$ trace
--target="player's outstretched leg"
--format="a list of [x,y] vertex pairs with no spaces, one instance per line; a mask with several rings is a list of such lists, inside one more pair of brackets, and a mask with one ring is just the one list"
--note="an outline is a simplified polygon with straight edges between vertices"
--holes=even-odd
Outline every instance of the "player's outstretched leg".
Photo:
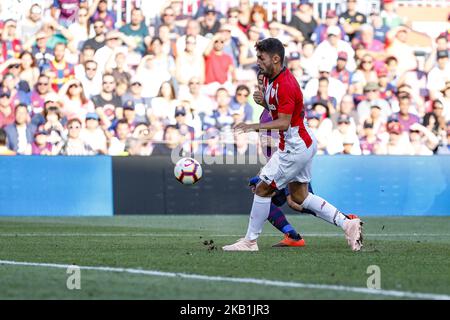
[[341,212],[332,205],[322,198],[318,196],[308,192],[306,184],[298,183],[297,182],[289,184],[291,196],[294,201],[302,204],[303,208],[310,210],[315,213],[314,215],[334,225],[341,227],[344,231],[347,242],[353,251],[359,251],[363,245],[362,222],[359,218],[352,219]]

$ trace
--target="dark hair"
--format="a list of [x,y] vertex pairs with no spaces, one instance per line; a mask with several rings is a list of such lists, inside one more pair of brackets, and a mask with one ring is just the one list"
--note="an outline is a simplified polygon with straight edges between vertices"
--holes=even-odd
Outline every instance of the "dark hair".
[[4,146],[5,145],[6,145],[7,136],[5,130],[2,128],[0,128],[0,145]]
[[325,81],[328,83],[329,83],[329,79],[326,77],[320,77],[318,80],[318,82]]
[[246,85],[241,84],[243,85],[238,85],[236,89],[236,93],[240,92],[241,91],[246,90],[249,94],[250,92],[250,90],[248,86]]
[[23,103],[19,103],[15,108],[15,114],[17,114],[18,109],[21,108],[25,108],[27,111],[28,113],[28,107],[27,105]]
[[163,97],[162,92],[163,85],[167,83],[168,84],[169,84],[171,91],[171,100],[176,99],[176,94],[175,89],[171,81],[164,81],[161,85],[157,95],[157,97]]
[[164,130],[163,136],[163,140],[165,141],[167,140],[166,138],[167,132],[170,130],[168,129],[173,129],[178,132],[178,130],[176,126],[177,125],[167,125]]
[[272,56],[276,54],[280,57],[280,63],[283,64],[285,56],[285,50],[283,45],[281,41],[275,38],[266,38],[266,39],[259,41],[255,44],[255,49],[260,52],[264,52]]
[[117,133],[117,130],[120,124],[126,124],[128,127],[129,125],[126,119],[122,119],[118,121],[116,125],[115,130]]
[[26,55],[30,55],[32,60],[31,68],[37,67],[36,66],[36,60],[33,54],[29,51],[22,51],[19,56],[19,59],[21,59]]
[[76,122],[80,124],[81,125],[82,125],[81,120],[78,119],[78,118],[74,118],[70,120],[67,122],[67,127],[68,127],[72,124]]

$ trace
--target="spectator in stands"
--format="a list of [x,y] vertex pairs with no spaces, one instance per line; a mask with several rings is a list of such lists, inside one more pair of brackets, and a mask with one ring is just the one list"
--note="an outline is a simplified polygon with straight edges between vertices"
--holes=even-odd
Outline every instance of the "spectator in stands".
[[180,93],[180,99],[189,101],[190,103],[195,109],[198,114],[204,116],[212,113],[212,100],[200,91],[201,85],[200,78],[194,77],[190,79],[188,84],[189,92]]
[[58,154],[68,156],[81,156],[96,155],[95,151],[87,144],[83,140],[80,135],[82,127],[82,123],[79,119],[75,118],[68,121],[67,126],[68,131],[67,135],[67,139],[62,141],[59,146],[58,145],[59,150]]
[[118,30],[122,33],[129,38],[129,41],[135,41],[134,50],[143,56],[146,53],[147,49],[150,45],[150,38],[147,26],[145,25],[143,13],[140,8],[133,8],[131,12],[131,19],[130,23],[125,25]]
[[127,120],[122,119],[117,122],[115,129],[115,136],[111,137],[109,143],[108,154],[112,156],[123,156],[128,155],[127,150],[127,140],[130,134],[130,129]]
[[245,33],[247,33],[248,29],[250,26],[250,14],[252,9],[252,5],[249,0],[239,0],[239,6],[238,4],[239,14],[239,26],[241,30]]
[[337,34],[341,41],[345,39],[345,32],[342,26],[338,25],[338,17],[335,10],[330,9],[326,11],[326,17],[325,22],[317,26],[311,38],[315,43],[317,45],[321,43],[323,41],[328,38],[328,33],[327,31],[330,26],[336,26],[340,29],[340,33],[334,32],[332,33]]
[[230,97],[227,89],[223,88],[219,88],[216,93],[217,108],[213,111],[211,115],[205,117],[203,125],[205,130],[211,127],[215,127],[224,133],[229,133],[231,130],[234,123],[234,119],[230,107]]
[[290,71],[296,79],[302,89],[304,89],[306,85],[306,84],[311,78],[309,75],[305,74],[303,69],[301,65],[301,57],[299,52],[292,52],[287,59],[288,64],[287,66]]
[[356,10],[357,0],[346,0],[346,7],[348,9],[339,16],[339,24],[343,27],[345,32],[349,38],[350,42],[351,42],[355,35],[361,25],[365,24],[367,20],[365,15],[361,13]]
[[333,128],[337,127],[339,117],[342,115],[346,115],[349,117],[350,123],[350,130],[357,132],[357,129],[359,129],[359,117],[355,107],[354,101],[352,96],[347,94],[348,95],[344,95],[342,99],[338,109],[337,112],[331,115],[331,119],[333,123]]
[[53,155],[52,148],[53,150],[53,146],[52,144],[48,142],[48,133],[45,131],[36,131],[34,135],[34,140],[31,147],[32,151],[31,155]]
[[11,19],[7,19],[3,25],[3,29],[1,32],[1,47],[0,45],[1,51],[0,62],[6,61],[12,58],[18,58],[20,53],[22,50],[22,42],[17,36],[17,24],[15,20]]
[[248,100],[250,93],[250,89],[245,85],[239,85],[236,89],[235,95],[232,99],[230,106],[232,111],[239,111],[239,113],[244,115],[242,121],[245,122],[249,123],[253,121],[253,109],[251,105],[249,104]]
[[409,131],[410,127],[415,123],[419,123],[420,120],[419,117],[414,114],[410,113],[411,105],[411,98],[409,94],[405,92],[398,94],[399,106],[400,111],[394,114],[398,119],[402,127],[402,130],[405,132]]
[[346,92],[346,88],[344,84],[340,80],[330,77],[330,75],[332,68],[331,64],[327,61],[323,61],[323,62],[319,64],[319,77],[317,78],[312,78],[307,84],[303,92],[304,98],[308,101],[317,94],[318,89],[319,85],[319,78],[323,77],[328,78],[329,82],[329,88],[328,95],[336,98],[337,103],[339,103]]
[[34,3],[30,8],[27,16],[22,19],[19,23],[19,30],[21,37],[22,43],[27,43],[29,39],[35,37],[33,36],[39,32],[43,25],[42,15],[43,11],[42,8],[38,3]]
[[0,156],[11,156],[16,155],[16,152],[13,151],[8,148],[8,146],[7,135],[4,129],[0,127]]
[[449,55],[448,50],[438,50],[437,53],[437,63],[435,67],[431,69],[428,75],[428,81],[427,88],[429,88],[430,98],[434,100],[440,98],[443,94],[439,91],[444,88],[447,80],[450,80],[450,70]]
[[438,149],[439,142],[438,138],[429,130],[425,127],[418,123],[414,123],[414,124],[410,126],[409,133],[409,138],[411,146],[411,155],[433,155],[434,151]]
[[450,80],[449,80],[445,82],[445,85],[441,91],[442,95],[443,96],[439,99],[442,103],[444,107],[444,115],[446,120],[449,121],[450,119]]
[[363,155],[367,155],[376,154],[379,152],[380,145],[382,142],[380,138],[375,134],[374,127],[373,123],[369,120],[366,120],[363,125],[363,133],[361,138],[360,139],[360,147]]
[[100,73],[97,68],[98,68],[97,62],[93,60],[87,60],[82,66],[83,71],[79,74],[76,73],[75,77],[81,82],[86,96],[88,99],[92,99],[92,98],[100,93],[102,85],[102,77]]
[[250,25],[253,25],[260,29],[265,38],[269,35],[268,32],[268,28],[267,13],[263,6],[259,4],[254,4],[251,10],[250,15]]
[[20,79],[27,82],[29,88],[32,88],[36,83],[38,79],[39,75],[39,70],[36,65],[36,61],[31,53],[27,51],[23,51],[20,55],[19,58],[21,63],[20,66]]
[[96,19],[93,23],[93,28],[95,35],[95,36],[86,40],[83,44],[83,49],[88,46],[93,48],[96,51],[105,46],[106,42],[106,36],[105,23],[104,21],[100,19]]
[[[400,76],[398,82],[399,86],[406,84],[412,89],[410,93],[414,101],[420,106],[425,106],[425,100],[429,95],[427,87],[427,74],[421,70],[419,65],[419,61],[416,57],[416,67],[413,69],[407,71]],[[420,112],[422,110],[416,110],[416,112],[419,112],[423,115],[426,112]]]
[[371,12],[370,17],[370,22],[373,29],[374,34],[374,38],[384,44],[386,39],[386,35],[389,31],[389,27],[388,26],[383,24],[383,21],[378,11],[375,10]]
[[224,52],[233,58],[233,63],[235,67],[238,67],[239,63],[240,49],[240,42],[238,38],[232,36],[232,31],[233,29],[231,25],[226,24],[222,24],[219,29],[219,32],[222,36],[222,38],[224,42]]
[[187,37],[194,37],[195,47],[196,54],[202,55],[206,48],[209,43],[209,39],[205,38],[204,36],[200,34],[201,29],[200,28],[200,23],[196,20],[192,19],[187,22],[185,34],[179,37],[176,41],[176,50],[177,54],[184,52],[187,46]]
[[31,47],[31,51],[33,55],[36,60],[36,63],[41,73],[50,67],[50,63],[54,58],[53,52],[47,45],[48,37],[46,33],[41,31],[36,34],[35,39],[36,37],[36,43]]
[[106,66],[106,63],[110,60],[113,55],[113,58],[118,51],[127,52],[135,49],[135,42],[129,40],[129,38],[125,36],[120,32],[116,30],[111,30],[106,35],[106,44],[102,47],[96,51],[94,58],[98,65],[98,69],[101,74],[103,74]]
[[198,44],[195,36],[185,36],[186,45],[184,50],[179,52],[176,59],[176,79],[180,86],[185,85],[186,86],[191,78],[195,77],[199,79],[202,84],[204,82],[205,72],[205,62],[202,54],[197,49]]
[[295,28],[302,33],[304,39],[310,41],[313,34],[317,26],[317,22],[313,16],[313,8],[311,3],[307,0],[301,0],[298,6],[298,10],[293,15],[289,25]]
[[350,71],[354,71],[356,67],[354,59],[354,51],[351,47],[349,43],[340,39],[340,35],[341,29],[337,26],[332,25],[327,28],[327,38],[322,41],[317,47],[314,54],[315,58],[318,61],[319,65],[322,61],[333,62],[337,61],[338,53],[341,52],[347,52],[347,69]]
[[381,144],[378,150],[378,154],[396,155],[411,155],[411,150],[409,140],[407,134],[402,134],[402,130],[401,125],[397,122],[387,122],[388,142],[385,144]]
[[432,111],[426,113],[423,119],[423,124],[427,129],[431,131],[437,136],[441,136],[441,131],[445,132],[446,128],[446,120],[444,114],[444,106],[440,100],[434,100],[432,103]]
[[209,6],[205,9],[204,14],[204,18],[200,25],[201,29],[200,34],[201,32],[201,35],[207,38],[211,38],[219,31],[221,24],[218,17],[217,12],[214,7]]
[[116,16],[113,10],[108,10],[107,0],[93,0],[93,1],[89,9],[89,14],[91,21],[91,22],[100,21],[104,21],[106,29],[109,31],[109,30],[113,30],[116,22]]
[[153,150],[152,155],[164,155],[166,156],[171,155],[174,150],[179,147],[181,139],[179,131],[176,127],[175,125],[167,125],[164,131],[164,144],[159,143],[155,145]]
[[179,105],[179,101],[176,99],[176,95],[174,87],[171,82],[165,80],[161,85],[158,93],[156,97],[152,99],[151,104],[151,124],[155,120],[161,121],[164,125],[173,124],[175,123],[174,115],[175,113],[175,108]]
[[15,111],[11,103],[11,95],[9,91],[4,88],[0,88],[0,128],[4,128],[4,127],[13,123],[14,123],[15,119]]
[[82,7],[87,7],[87,3],[86,0],[54,0],[51,8],[51,12],[52,16],[58,19],[58,23],[67,28],[68,26],[76,20],[79,8]]
[[253,78],[256,76],[257,67],[256,66],[257,56],[255,45],[260,39],[260,29],[257,27],[252,25],[248,30],[247,35],[249,40],[241,44],[240,48],[239,61],[239,68],[240,76],[243,80]]
[[[151,68],[150,72],[155,74],[160,80],[159,86],[163,81],[168,81],[172,78],[176,76],[175,66],[176,67],[174,58],[170,55],[166,55],[163,50],[163,44],[161,38],[153,38],[150,44],[150,53],[154,56],[152,60]],[[138,68],[138,75],[143,65],[141,64]],[[146,77],[141,79],[147,79]]]
[[361,155],[361,151],[360,146],[359,139],[355,131],[351,130],[350,123],[350,118],[346,115],[341,115],[338,119],[338,124],[337,129],[334,129],[329,139],[326,150],[328,154],[332,155],[340,153],[356,155]]
[[408,35],[411,29],[401,26],[389,31],[391,32],[387,35],[388,39],[391,43],[387,49],[387,55],[391,55],[397,58],[398,64],[397,69],[397,73],[399,76],[405,72],[412,69],[416,68],[416,58],[414,53],[414,49],[408,42]]
[[4,128],[7,135],[8,144],[8,148],[22,155],[30,155],[32,150],[31,149],[31,145],[34,139],[33,135],[36,130],[35,126],[29,123],[28,107],[24,104],[20,104],[15,107],[15,122],[9,125]]
[[160,33],[161,31],[161,26],[165,25],[168,29],[169,40],[170,39],[176,41],[176,39],[184,34],[184,28],[180,26],[176,25],[175,12],[172,7],[169,6],[164,9],[162,14],[161,17],[161,22],[158,26],[158,32],[157,36],[161,37]]
[[204,53],[205,59],[205,85],[212,84],[216,87],[219,85],[223,85],[235,79],[235,69],[233,63],[232,57],[227,54],[223,52],[224,42],[223,36],[219,33],[214,35],[210,43]]
[[375,72],[374,60],[372,56],[368,54],[365,54],[362,59],[356,71],[355,72],[354,77],[358,77],[357,78],[362,80],[362,85],[365,85],[370,82],[378,82],[378,79],[376,71]]
[[[30,122],[34,125],[40,130],[46,125],[48,121],[47,118],[47,114],[51,111],[56,114],[56,117],[52,118],[56,121],[51,121],[48,126],[43,129],[48,132],[52,126],[52,124],[56,124],[57,121],[61,121],[58,126],[58,129],[61,129],[61,134],[64,130],[62,123],[66,123],[66,119],[62,117],[61,106],[62,106],[60,96],[52,92],[45,95],[44,99],[43,108],[42,112],[38,113],[34,113]],[[51,108],[51,110],[48,109]]]
[[336,79],[342,82],[348,88],[351,82],[352,72],[349,71],[347,67],[348,54],[343,51],[339,51],[337,57],[337,61],[336,65],[332,70],[330,74],[331,77]]
[[72,43],[73,47],[77,50],[81,49],[83,44],[89,39],[90,30],[88,12],[87,8],[82,7],[78,11],[77,18],[76,22],[71,23],[68,27],[68,31],[72,34],[73,38]]
[[226,22],[230,27],[231,25],[231,36],[235,38],[239,39],[240,44],[241,44],[247,41],[246,32],[245,32],[241,29],[241,25],[239,21],[239,18],[241,14],[241,12],[238,7],[232,7],[228,9]]
[[381,16],[383,21],[383,25],[385,25],[390,28],[390,29],[395,28],[405,23],[404,19],[397,14],[396,12],[395,5],[395,1],[393,0],[384,0],[382,1],[383,5],[383,8],[381,12]]
[[136,126],[132,134],[132,137],[128,139],[129,141],[129,151],[130,155],[141,156],[148,156],[152,154],[154,146],[152,142],[154,134],[146,123],[140,123],[136,125]]
[[179,132],[180,136],[180,144],[185,152],[189,154],[193,154],[197,150],[195,150],[193,141],[195,138],[195,129],[187,124],[186,111],[184,107],[177,107],[175,111],[175,118],[176,122],[175,125]]
[[[125,101],[122,107],[123,111],[123,119],[127,122],[130,132],[134,131],[135,126],[139,123],[136,118],[135,106],[133,101],[131,100],[127,100],[129,101]],[[116,126],[120,120],[115,119],[111,127],[111,129],[115,129]]]
[[122,98],[124,102],[132,101],[135,107],[135,115],[137,123],[150,123],[151,115],[152,111],[151,106],[151,98],[144,98],[142,95],[142,82],[138,77],[133,77],[130,82],[130,91]]
[[66,45],[63,43],[59,43],[55,45],[54,52],[54,59],[50,63],[50,68],[46,71],[51,79],[52,89],[57,93],[67,81],[74,77],[74,66],[66,61],[65,58]]
[[122,102],[120,97],[115,94],[115,90],[116,82],[112,74],[104,74],[102,80],[102,88],[100,94],[92,97],[92,101],[95,107],[95,110],[99,115],[103,126],[109,127],[115,118],[121,119],[123,117]]
[[224,150],[223,145],[220,140],[220,131],[213,127],[211,127],[206,130],[202,140],[207,142],[200,146],[202,147],[198,150],[198,154],[202,154],[204,156],[216,157],[224,154]]
[[317,61],[316,60],[314,54],[315,46],[314,48],[314,43],[308,40],[307,40],[302,43],[302,46],[300,64],[303,70],[305,75],[311,78],[316,77],[317,78],[319,65],[323,65]]
[[368,24],[364,24],[359,27],[360,35],[360,42],[364,47],[366,53],[370,54],[375,61],[382,61],[385,59],[386,55],[384,51],[384,43],[374,38],[374,30],[372,26]]
[[63,115],[68,119],[76,118],[83,122],[84,122],[86,114],[90,112],[94,112],[95,107],[92,101],[87,98],[84,92],[83,87],[80,81],[75,79],[71,79],[61,89],[59,93],[61,97],[63,107],[62,110]]
[[114,77],[116,79],[117,83],[122,82],[129,84],[131,78],[130,69],[128,66],[126,59],[127,59],[127,52],[121,51],[117,51],[111,58],[107,63],[105,67],[105,73],[111,73]]
[[380,108],[381,112],[381,118],[385,119],[392,114],[391,107],[388,102],[380,97],[379,87],[376,82],[369,82],[364,88],[364,93],[366,97],[366,100],[362,101],[357,105],[357,110],[361,122],[365,120],[369,117],[371,106],[376,105]]
[[318,120],[315,124],[316,129],[314,133],[318,141],[318,146],[319,154],[324,154],[326,151],[330,136],[332,134],[333,126],[332,122],[329,116],[328,103],[325,101],[318,101],[313,104],[312,108],[312,112],[310,112],[308,118],[316,119]]
[[317,94],[311,98],[310,104],[313,104],[318,101],[326,101],[330,115],[334,114],[336,111],[337,103],[336,98],[333,97],[329,95],[329,78],[325,77],[320,77],[318,81],[318,87]]
[[97,154],[107,154],[107,139],[103,129],[100,126],[100,118],[97,113],[91,112],[86,114],[85,121],[85,125],[81,132],[81,139]]

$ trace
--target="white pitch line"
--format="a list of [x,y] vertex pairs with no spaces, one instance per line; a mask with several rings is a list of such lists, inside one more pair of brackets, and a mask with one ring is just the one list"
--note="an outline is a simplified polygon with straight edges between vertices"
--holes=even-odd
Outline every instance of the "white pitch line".
[[[90,237],[88,236],[97,237],[201,237],[239,237],[243,234],[186,234],[180,233],[176,234],[170,233],[0,233],[0,237],[77,237]],[[438,234],[416,233],[395,233],[391,234],[387,233],[380,234],[374,233],[366,233],[363,235],[370,237],[450,237],[450,234]],[[302,236],[307,237],[342,237],[344,233],[302,233]],[[262,236],[277,237],[282,236],[281,234],[271,233],[267,233]]]
[[[90,266],[77,266],[82,270],[88,270],[108,272],[137,274],[151,276],[174,278],[176,277],[185,279],[209,281],[249,284],[268,286],[312,289],[350,292],[357,293],[403,298],[439,300],[450,300],[450,295],[441,294],[421,293],[404,291],[373,289],[358,287],[353,287],[337,285],[332,285],[312,284],[287,281],[281,281],[261,279],[251,278],[237,278],[217,276],[210,276],[194,274],[167,272],[152,270],[147,270],[128,268],[100,267]],[[0,265],[27,266],[66,269],[74,265],[47,263],[21,262],[5,260],[0,260]]]

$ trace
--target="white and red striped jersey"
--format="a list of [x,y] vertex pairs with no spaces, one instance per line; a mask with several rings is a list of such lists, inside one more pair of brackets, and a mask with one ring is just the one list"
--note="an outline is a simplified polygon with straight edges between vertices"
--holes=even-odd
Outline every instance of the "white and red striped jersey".
[[271,80],[264,77],[263,84],[265,99],[267,105],[271,113],[273,120],[278,119],[278,114],[282,113],[292,115],[289,128],[285,131],[279,130],[279,151],[286,152],[300,153],[312,145],[312,133],[306,125],[304,120],[305,114],[303,100],[303,95],[296,79],[287,68],[284,68],[277,77]]

